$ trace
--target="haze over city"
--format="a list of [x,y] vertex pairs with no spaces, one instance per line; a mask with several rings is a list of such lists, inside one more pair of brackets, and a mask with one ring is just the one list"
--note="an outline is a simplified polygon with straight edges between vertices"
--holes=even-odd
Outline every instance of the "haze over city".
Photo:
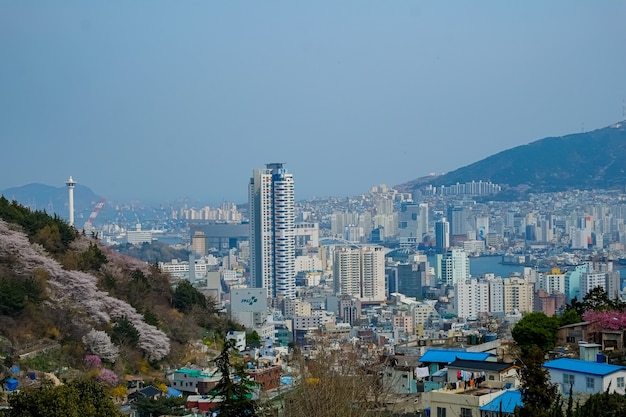
[[1,112],[0,189],[37,182],[61,187],[69,175],[107,199],[160,201],[188,197],[208,202],[247,201],[247,186],[252,170],[270,162],[283,162],[297,179],[296,198],[362,193],[379,182],[394,185],[434,172],[447,172],[503,150],[549,136],[556,136],[604,127],[624,118],[626,59],[624,54],[626,2],[562,2],[486,3],[444,2],[285,2],[91,3],[65,1],[50,3],[4,2],[0,4]]

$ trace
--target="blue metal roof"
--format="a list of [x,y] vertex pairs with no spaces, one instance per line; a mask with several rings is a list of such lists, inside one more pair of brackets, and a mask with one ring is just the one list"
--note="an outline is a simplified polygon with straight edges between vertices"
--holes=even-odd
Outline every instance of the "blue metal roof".
[[546,362],[543,366],[544,368],[560,370],[595,375],[603,376],[622,370],[626,370],[626,366],[621,366],[604,363],[600,363],[575,359],[562,358]]
[[523,406],[523,403],[521,399],[521,392],[518,390],[509,390],[499,396],[490,402],[479,408],[480,411],[492,411],[496,412],[500,411],[500,406],[502,406],[502,412],[504,413],[513,414],[516,407],[519,406]]
[[418,360],[423,363],[449,363],[454,361],[457,359],[469,360],[484,361],[491,356],[495,356],[493,354],[484,352],[469,352],[457,350],[448,350],[430,349]]

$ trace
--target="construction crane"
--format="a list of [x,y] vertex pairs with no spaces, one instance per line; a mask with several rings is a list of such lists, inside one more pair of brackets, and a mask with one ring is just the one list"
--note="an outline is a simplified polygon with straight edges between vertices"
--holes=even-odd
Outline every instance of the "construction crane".
[[106,200],[103,198],[98,201],[98,202],[94,207],[93,211],[92,212],[87,220],[84,224],[83,228],[86,233],[89,233],[94,231],[94,229],[93,222],[104,205]]

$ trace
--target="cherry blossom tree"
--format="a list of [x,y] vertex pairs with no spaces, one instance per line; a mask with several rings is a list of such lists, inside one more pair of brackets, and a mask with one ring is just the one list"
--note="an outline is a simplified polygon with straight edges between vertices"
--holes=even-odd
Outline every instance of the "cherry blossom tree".
[[600,332],[603,330],[620,330],[626,328],[626,312],[623,312],[614,310],[594,311],[590,310],[583,314],[583,319],[590,323],[589,330],[594,333]]
[[84,361],[86,365],[90,368],[94,368],[98,369],[101,368],[102,364],[101,358],[97,355],[86,355]]
[[82,340],[87,349],[104,360],[109,362],[114,363],[119,355],[119,349],[112,343],[108,334],[103,331],[99,331],[94,329],[85,335]]
[[114,371],[104,368],[99,373],[96,377],[96,380],[100,383],[107,386],[112,387],[116,386],[118,384],[119,380],[118,376]]
[[[126,317],[135,327],[140,334],[138,346],[150,360],[160,360],[170,352],[170,343],[166,334],[155,327],[144,322],[143,316],[133,307],[127,303],[111,296],[97,287],[97,277],[86,272],[71,270],[65,270],[57,261],[44,255],[41,250],[36,250],[23,233],[14,230],[5,222],[0,220],[0,257],[11,259],[15,271],[26,275],[31,274],[37,269],[41,268],[49,273],[48,288],[51,297],[58,304],[66,308],[78,307],[88,313],[96,326],[110,323],[112,318]],[[146,270],[150,267],[138,261],[134,261],[130,267],[136,269]],[[108,257],[111,252],[105,251]],[[104,356],[100,355],[102,359],[107,360]],[[124,256],[124,262],[128,261]]]

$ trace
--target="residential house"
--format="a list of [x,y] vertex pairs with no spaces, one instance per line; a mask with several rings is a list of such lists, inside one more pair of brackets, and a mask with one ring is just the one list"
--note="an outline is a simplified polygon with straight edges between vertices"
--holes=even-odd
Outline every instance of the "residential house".
[[476,417],[480,415],[480,408],[492,402],[493,400],[507,392],[506,390],[495,390],[488,388],[474,388],[469,389],[461,388],[435,390],[422,394],[422,401],[426,409],[430,409],[430,416],[437,417]]
[[565,394],[569,392],[571,387],[575,396],[590,395],[607,391],[617,393],[622,395],[626,394],[625,386],[626,376],[626,367],[617,365],[565,358],[562,358],[546,362],[543,366],[549,371],[551,382],[558,384],[560,391]]
[[173,372],[171,379],[171,387],[187,394],[193,394],[208,395],[213,388],[218,384],[222,374],[209,372],[207,371],[183,368]]
[[266,367],[250,368],[245,370],[246,374],[259,385],[261,390],[265,391],[277,388],[280,386],[281,366],[271,365]]
[[226,336],[226,340],[231,340],[234,344],[234,348],[241,352],[245,351],[246,345],[246,331],[238,331],[230,330]]
[[566,347],[577,349],[578,343],[590,341],[591,336],[588,330],[589,322],[580,322],[559,327],[557,331],[557,340],[556,342],[557,346]]
[[425,366],[428,366],[431,374],[445,368],[450,363],[458,359],[482,361],[496,361],[496,357],[494,354],[485,352],[470,352],[459,350],[435,349],[431,349],[421,356],[419,361]]
[[517,371],[518,367],[512,363],[507,363],[484,361],[458,359],[448,365],[448,383],[455,383],[460,386],[463,385],[467,388],[476,385],[477,387],[502,388],[514,388],[517,383]]

